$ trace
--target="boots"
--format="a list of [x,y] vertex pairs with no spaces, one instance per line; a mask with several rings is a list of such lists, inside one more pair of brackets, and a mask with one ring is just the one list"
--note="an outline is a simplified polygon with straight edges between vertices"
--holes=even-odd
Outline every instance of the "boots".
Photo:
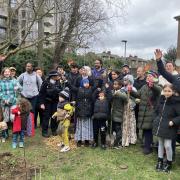
[[106,148],[106,134],[105,130],[101,130],[101,147],[104,151]]
[[169,173],[172,167],[172,161],[170,161],[166,160],[168,161],[164,164],[163,169],[163,171]]
[[158,158],[158,162],[156,166],[156,171],[162,171],[163,169],[163,158]]
[[92,144],[92,148],[94,148],[98,147],[98,134],[94,134],[94,143]]

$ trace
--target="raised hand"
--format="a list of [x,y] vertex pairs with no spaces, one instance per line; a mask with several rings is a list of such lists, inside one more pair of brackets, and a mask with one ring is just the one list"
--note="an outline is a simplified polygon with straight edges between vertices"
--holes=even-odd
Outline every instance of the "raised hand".
[[162,51],[160,49],[156,49],[154,53],[155,55],[156,61],[159,61],[162,57]]

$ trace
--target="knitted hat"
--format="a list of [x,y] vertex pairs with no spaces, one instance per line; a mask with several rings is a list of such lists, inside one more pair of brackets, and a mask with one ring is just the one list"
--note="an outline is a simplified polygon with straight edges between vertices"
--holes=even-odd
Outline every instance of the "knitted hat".
[[53,76],[59,76],[59,73],[55,70],[51,70],[53,71],[50,71],[48,76],[49,78]]
[[65,99],[69,99],[70,95],[69,88],[67,86],[64,90],[59,93],[59,96]]
[[134,82],[134,79],[132,75],[128,74],[122,79],[124,80],[128,80],[133,86]]
[[86,84],[84,83],[89,83],[89,79],[85,78],[87,79],[83,79],[82,81],[82,85]]
[[154,72],[156,71],[150,70],[146,72],[147,76],[149,74],[153,76],[154,78],[154,82],[158,81],[158,73]]

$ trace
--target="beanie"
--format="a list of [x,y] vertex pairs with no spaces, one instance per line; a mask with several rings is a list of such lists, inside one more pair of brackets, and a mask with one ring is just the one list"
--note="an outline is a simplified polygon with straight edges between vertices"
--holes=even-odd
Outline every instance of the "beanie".
[[70,98],[70,94],[69,89],[67,86],[64,90],[59,93],[59,96],[64,98],[65,99],[69,99]]

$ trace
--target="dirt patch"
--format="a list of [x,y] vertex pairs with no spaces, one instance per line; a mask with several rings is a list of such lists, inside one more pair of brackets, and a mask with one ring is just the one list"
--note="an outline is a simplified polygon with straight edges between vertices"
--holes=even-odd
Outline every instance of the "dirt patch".
[[[37,175],[38,174],[40,170],[40,169],[33,166],[29,164],[23,159],[19,158],[15,158],[11,153],[7,152],[0,154],[0,179],[3,180],[31,180],[34,175],[35,177],[35,171]],[[25,164],[26,162],[26,166]]]

